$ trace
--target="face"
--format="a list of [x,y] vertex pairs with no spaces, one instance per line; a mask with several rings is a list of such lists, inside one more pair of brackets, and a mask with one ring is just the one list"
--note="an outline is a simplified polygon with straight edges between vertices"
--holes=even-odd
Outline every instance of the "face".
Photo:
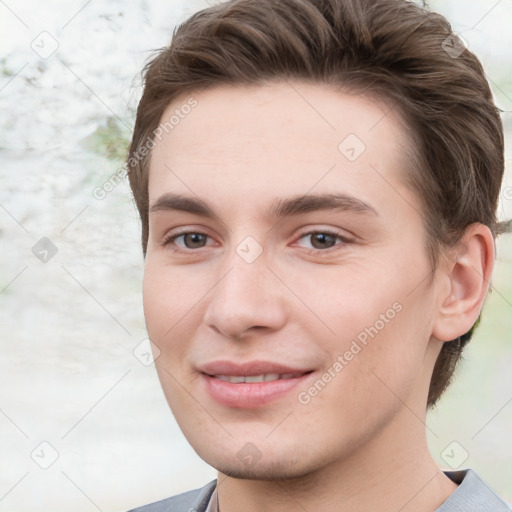
[[[431,372],[439,347],[430,340],[438,302],[435,281],[431,281],[419,200],[400,180],[410,142],[398,117],[384,104],[320,85],[274,82],[264,86],[215,88],[192,95],[198,103],[158,142],[152,153],[149,183],[150,219],[144,282],[144,309],[149,337],[161,352],[155,363],[168,403],[190,444],[206,462],[227,475],[261,479],[300,477],[373,449],[386,449],[425,427],[418,418],[424,411]],[[162,123],[188,102],[186,97],[172,102],[162,117]]]

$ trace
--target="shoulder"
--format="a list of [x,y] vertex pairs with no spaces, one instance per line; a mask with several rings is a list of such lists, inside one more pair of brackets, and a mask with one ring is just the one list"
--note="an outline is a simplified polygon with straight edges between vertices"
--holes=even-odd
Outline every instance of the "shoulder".
[[137,508],[133,509],[127,512],[203,512],[205,511],[211,496],[216,486],[216,480],[213,480],[203,487],[195,490],[188,491],[172,497]]
[[474,470],[470,469],[456,471],[445,471],[445,474],[459,486],[435,512],[512,512],[512,508],[486,484]]

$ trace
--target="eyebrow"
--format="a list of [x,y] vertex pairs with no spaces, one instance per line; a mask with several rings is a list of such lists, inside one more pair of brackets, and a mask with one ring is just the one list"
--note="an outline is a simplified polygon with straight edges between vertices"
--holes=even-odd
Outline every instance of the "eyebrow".
[[[337,211],[347,211],[378,216],[377,211],[369,204],[353,196],[342,193],[332,193],[328,194],[315,194],[299,195],[286,198],[276,198],[272,204],[268,216],[273,219],[279,219],[288,216],[298,215],[309,212],[330,210]],[[213,219],[220,220],[213,210],[204,202],[194,197],[171,193],[165,193],[156,199],[149,209],[150,214],[161,211],[182,211]]]

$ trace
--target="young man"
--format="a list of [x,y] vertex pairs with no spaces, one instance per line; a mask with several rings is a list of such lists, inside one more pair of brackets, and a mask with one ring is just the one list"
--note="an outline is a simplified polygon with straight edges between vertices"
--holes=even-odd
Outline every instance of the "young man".
[[480,63],[451,32],[446,19],[403,0],[234,0],[197,12],[175,32],[172,43],[148,64],[128,161],[130,182],[142,221],[142,241],[145,258],[144,309],[149,336],[159,353],[155,362],[164,393],[182,431],[196,452],[218,471],[218,479],[199,489],[140,508],[136,511],[282,512],[301,510],[321,512],[379,510],[383,512],[509,511],[509,507],[470,469],[443,473],[427,450],[425,414],[447,388],[456,363],[480,315],[489,286],[494,259],[494,237],[502,230],[495,214],[504,166],[502,126]]

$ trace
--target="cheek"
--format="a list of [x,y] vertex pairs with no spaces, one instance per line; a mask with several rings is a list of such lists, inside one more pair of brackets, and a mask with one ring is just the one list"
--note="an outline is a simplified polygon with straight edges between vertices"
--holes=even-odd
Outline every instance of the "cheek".
[[150,338],[155,342],[161,338],[165,332],[172,324],[172,320],[168,316],[168,311],[173,309],[168,307],[168,296],[165,285],[162,280],[157,278],[156,273],[152,271],[152,268],[146,264],[143,281],[143,307],[146,324]]
[[147,259],[143,279],[143,306],[146,325],[149,338],[161,350],[154,362],[163,391],[170,406],[180,417],[182,408],[194,406],[193,400],[187,403],[187,394],[183,392],[183,386],[187,387],[191,384],[184,362],[186,358],[189,338],[186,333],[191,321],[195,321],[193,306],[202,294],[180,277],[180,269],[164,268],[153,263],[151,259]]
[[198,272],[194,273],[184,270],[184,266],[173,266],[162,263],[158,257],[148,257],[145,265],[143,283],[143,290],[144,312],[154,323],[165,323],[167,330],[191,310],[205,292],[202,287]]
[[[417,286],[417,282],[405,272],[399,276],[391,272],[372,273],[367,267],[366,272],[351,272],[345,275],[341,272],[328,279],[302,279],[301,283],[310,308],[318,316],[313,323],[306,316],[301,322],[301,328],[309,333],[310,339],[315,339],[328,355],[325,370],[336,375],[334,386],[328,385],[344,393],[347,401],[356,403],[364,397],[366,401],[375,402],[387,397],[394,402],[392,389],[400,396],[407,394],[421,373],[429,340],[430,311],[432,298],[427,286]],[[316,288],[310,285],[311,281],[316,281]],[[412,269],[403,269],[409,271],[409,275],[413,276]]]
[[430,340],[427,297],[413,298],[397,294],[389,298],[398,297],[391,308],[384,302],[380,308],[373,310],[367,319],[367,323],[351,343],[362,348],[347,368],[347,377],[355,397],[365,398],[370,415],[372,407],[386,409],[385,404],[390,411],[400,406],[403,402],[408,403],[425,386],[425,358]]
[[154,264],[151,260],[147,260],[144,273],[143,284],[143,306],[146,325],[150,339],[162,349],[170,343],[180,338],[176,333],[181,333],[194,313],[194,307],[201,295],[201,291],[192,285],[189,281],[182,278],[179,269],[163,268]]
[[331,349],[341,350],[353,340],[358,338],[363,344],[372,333],[388,330],[388,326],[400,315],[397,311],[400,307],[399,301],[401,293],[397,284],[386,280],[385,275],[378,267],[360,264],[337,268],[327,266],[309,270],[307,274],[290,276],[289,282],[293,283],[293,290],[302,302],[297,304],[297,310],[304,310],[302,327],[311,334],[311,340],[321,335],[327,342]]

